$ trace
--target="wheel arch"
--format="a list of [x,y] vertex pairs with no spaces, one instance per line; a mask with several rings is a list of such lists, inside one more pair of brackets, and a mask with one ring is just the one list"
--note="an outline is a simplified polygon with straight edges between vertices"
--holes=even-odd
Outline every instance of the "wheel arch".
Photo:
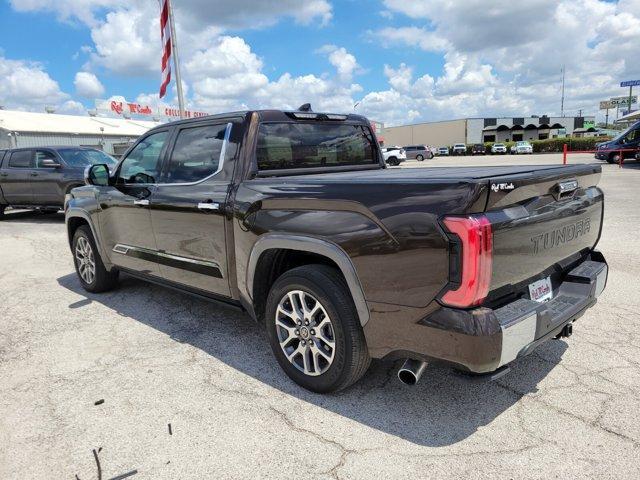
[[259,238],[252,249],[247,266],[244,282],[239,278],[242,293],[247,297],[248,302],[253,308],[256,318],[260,318],[266,305],[266,297],[273,283],[282,273],[295,267],[307,264],[325,264],[335,267],[343,276],[355,305],[361,325],[364,326],[369,321],[369,312],[364,293],[355,269],[347,253],[337,245],[327,240],[304,236],[280,234],[266,234]]
[[91,230],[92,235],[98,249],[101,259],[108,271],[111,267],[111,264],[102,247],[102,243],[97,231],[91,218],[88,213],[81,209],[72,207],[67,210],[66,215],[66,223],[69,247],[72,248],[73,237],[78,228],[83,225],[88,225]]

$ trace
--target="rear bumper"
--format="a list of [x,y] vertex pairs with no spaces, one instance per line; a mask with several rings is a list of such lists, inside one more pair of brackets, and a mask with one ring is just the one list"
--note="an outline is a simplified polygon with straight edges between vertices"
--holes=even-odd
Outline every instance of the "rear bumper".
[[[417,323],[424,328],[411,332],[412,338],[406,339],[411,348],[398,345],[398,350],[408,357],[428,361],[439,360],[454,364],[459,368],[477,373],[488,373],[506,365],[518,358],[529,354],[540,344],[560,334],[564,327],[577,319],[593,304],[605,288],[608,274],[608,266],[601,254],[594,252],[592,257],[573,269],[555,291],[553,299],[545,303],[539,303],[524,297],[497,309],[479,308],[472,310],[441,308]],[[416,338],[419,330],[424,338]],[[427,348],[421,349],[415,347],[421,344]],[[403,336],[397,335],[396,342]],[[435,336],[439,341],[433,342]]]

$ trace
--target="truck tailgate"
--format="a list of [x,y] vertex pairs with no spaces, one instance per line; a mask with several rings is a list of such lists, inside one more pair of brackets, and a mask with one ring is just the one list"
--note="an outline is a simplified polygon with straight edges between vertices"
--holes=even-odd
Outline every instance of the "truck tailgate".
[[565,273],[588,255],[599,239],[603,217],[604,195],[597,185],[602,171],[598,165],[568,166],[494,177],[489,180],[489,193],[485,215],[492,224],[493,238],[493,266],[488,301],[526,293],[528,284],[540,278],[551,277],[552,283],[557,284]]

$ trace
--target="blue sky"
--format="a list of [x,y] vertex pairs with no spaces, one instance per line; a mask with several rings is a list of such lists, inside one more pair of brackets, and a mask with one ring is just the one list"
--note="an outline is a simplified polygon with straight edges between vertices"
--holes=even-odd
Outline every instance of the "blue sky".
[[[237,0],[233,2],[198,0],[174,0],[189,106],[213,113],[231,108],[290,107],[307,100],[324,109],[349,111],[357,101],[363,113],[390,124],[471,116],[554,114],[559,110],[559,70],[564,63],[567,69],[567,110],[596,114],[598,100],[623,93],[617,85],[622,80],[640,77],[638,62],[632,60],[640,43],[640,0],[612,2],[601,0],[538,0],[515,5],[510,2],[425,0],[300,1]],[[41,111],[46,101],[63,111],[80,113],[98,98],[120,97],[157,105],[160,48],[157,0],[0,0],[0,87],[0,104],[13,108]],[[171,105],[175,98],[164,98]]]

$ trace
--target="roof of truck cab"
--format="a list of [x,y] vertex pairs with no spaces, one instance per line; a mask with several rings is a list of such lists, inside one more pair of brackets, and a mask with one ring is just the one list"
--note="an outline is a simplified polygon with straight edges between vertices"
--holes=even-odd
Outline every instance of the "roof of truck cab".
[[[262,121],[267,121],[271,122],[280,121],[290,121],[293,119],[287,114],[296,113],[292,110],[283,110],[265,109],[263,110],[248,110],[236,111],[186,119],[178,120],[157,126],[156,128],[170,127],[201,122],[208,120],[225,119],[235,117],[245,117],[256,112]],[[308,113],[346,115],[346,121],[361,123],[368,123],[367,118],[361,115],[329,112],[298,112],[301,113]]]

